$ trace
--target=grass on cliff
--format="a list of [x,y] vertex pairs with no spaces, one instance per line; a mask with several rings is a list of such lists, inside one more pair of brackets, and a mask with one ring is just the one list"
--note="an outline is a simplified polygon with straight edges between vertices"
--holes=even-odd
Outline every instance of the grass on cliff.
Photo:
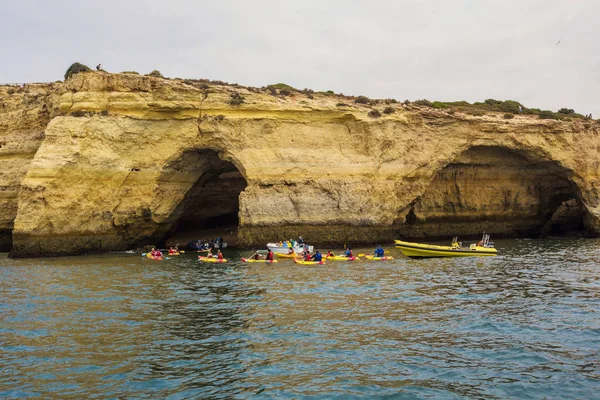
[[512,119],[506,115],[511,114],[537,115],[541,119],[553,119],[558,120],[574,118],[584,119],[587,117],[577,113],[572,109],[562,108],[556,112],[549,110],[542,110],[535,108],[528,108],[519,102],[512,100],[504,100],[488,99],[483,102],[470,103],[465,101],[448,102],[434,101],[423,99],[411,103],[420,106],[424,106],[436,109],[446,109],[463,112],[470,115],[479,116],[485,115],[486,112],[493,112],[504,113],[504,119]]

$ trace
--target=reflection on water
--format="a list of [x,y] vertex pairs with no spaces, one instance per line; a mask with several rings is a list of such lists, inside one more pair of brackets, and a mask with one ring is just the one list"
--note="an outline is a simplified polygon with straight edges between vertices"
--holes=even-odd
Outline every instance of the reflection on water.
[[[287,260],[273,266],[255,264],[199,265],[191,254],[157,262],[129,254],[26,260],[0,259],[0,324],[0,397],[196,397],[229,398],[233,397],[374,396],[401,394],[415,398],[481,397],[490,398],[593,398],[600,388],[600,240],[511,241],[497,242],[502,255],[494,258],[409,260],[392,250],[395,262],[333,262],[319,268],[299,267]],[[238,258],[238,254],[230,252],[228,258]]]

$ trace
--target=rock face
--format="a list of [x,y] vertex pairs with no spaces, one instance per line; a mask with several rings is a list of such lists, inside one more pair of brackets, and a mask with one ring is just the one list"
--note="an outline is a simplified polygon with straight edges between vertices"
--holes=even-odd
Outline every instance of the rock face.
[[[77,74],[63,84],[44,85],[46,115],[37,110],[22,117],[23,107],[14,102],[0,116],[0,134],[14,148],[29,143],[18,164],[3,164],[0,183],[10,195],[2,199],[8,206],[0,211],[3,231],[12,233],[12,256],[73,254],[86,251],[122,249],[149,242],[156,243],[178,229],[237,214],[239,219],[238,241],[247,245],[259,245],[271,240],[302,236],[310,242],[326,244],[389,242],[394,238],[429,238],[480,234],[482,230],[510,237],[557,231],[548,226],[554,222],[581,227],[589,233],[600,233],[600,124],[587,120],[552,121],[523,116],[508,120],[493,114],[480,117],[393,103],[396,112],[371,119],[368,112],[388,105],[340,106],[340,98],[326,94],[278,96],[247,88],[97,72]],[[228,105],[234,92],[245,98],[242,105]],[[0,88],[0,104],[12,97]],[[1,162],[8,156],[0,148]]]

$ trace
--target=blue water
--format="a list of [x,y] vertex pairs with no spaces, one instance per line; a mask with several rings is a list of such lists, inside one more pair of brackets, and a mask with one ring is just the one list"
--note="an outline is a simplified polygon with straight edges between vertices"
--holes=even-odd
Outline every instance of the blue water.
[[[420,398],[600,398],[600,243],[599,239],[496,241],[502,255],[494,258],[409,260],[393,249],[394,262],[332,262],[320,267],[299,267],[287,260],[274,265],[233,263],[217,265],[199,264],[191,253],[159,262],[129,254],[22,260],[0,259],[0,397],[113,398],[349,398],[361,397]],[[225,256],[236,260],[240,254],[229,250]]]

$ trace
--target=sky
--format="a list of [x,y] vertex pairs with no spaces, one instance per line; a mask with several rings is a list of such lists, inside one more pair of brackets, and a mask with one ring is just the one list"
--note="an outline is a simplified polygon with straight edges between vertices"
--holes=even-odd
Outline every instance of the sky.
[[77,61],[93,67],[99,63],[110,73],[130,70],[147,73],[157,68],[166,77],[205,78],[258,87],[283,82],[300,89],[332,90],[338,93],[399,100],[482,101],[489,98],[518,100],[528,107],[556,110],[565,107],[600,118],[600,1],[596,0],[317,0],[220,0],[216,1],[154,0],[85,1],[77,0],[0,0],[0,83],[46,82],[60,80],[71,63]]

